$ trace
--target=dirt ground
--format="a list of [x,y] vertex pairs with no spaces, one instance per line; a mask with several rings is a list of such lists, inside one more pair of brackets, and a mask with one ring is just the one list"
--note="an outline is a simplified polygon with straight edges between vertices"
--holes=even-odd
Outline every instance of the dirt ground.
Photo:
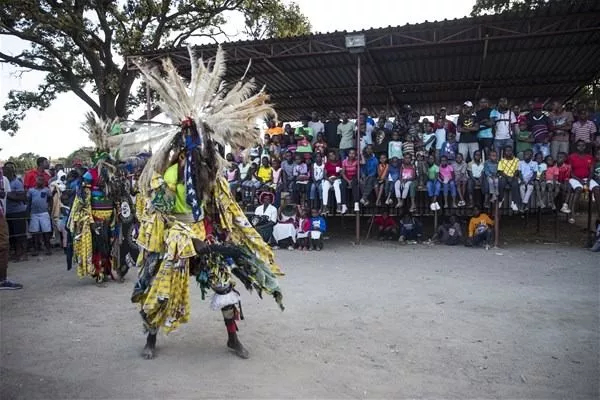
[[287,274],[281,283],[287,309],[281,313],[272,298],[258,299],[256,295],[243,292],[245,320],[240,323],[240,338],[252,354],[249,360],[238,359],[225,348],[226,332],[219,312],[210,312],[207,301],[201,302],[199,287],[192,290],[192,321],[167,337],[159,336],[157,359],[148,362],[139,356],[145,341],[136,307],[129,301],[135,270],[124,284],[112,283],[105,288],[96,288],[90,279],[79,280],[73,271],[67,273],[61,255],[9,266],[9,276],[25,285],[25,290],[1,293],[1,368],[0,399],[15,399],[284,398],[559,398],[582,399],[599,398],[600,257],[583,249],[539,244],[485,252],[481,249],[368,242],[356,248],[342,239],[327,241],[323,253],[277,251],[278,260]]

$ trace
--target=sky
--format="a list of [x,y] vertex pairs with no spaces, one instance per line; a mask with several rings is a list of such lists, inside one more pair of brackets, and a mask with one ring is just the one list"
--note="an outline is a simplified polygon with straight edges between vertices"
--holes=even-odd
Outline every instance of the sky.
[[[421,0],[417,1],[401,0],[370,0],[366,2],[362,0],[294,0],[311,22],[313,32],[348,31],[391,26],[464,17],[470,13],[475,0]],[[44,111],[30,110],[16,135],[12,138],[5,132],[0,131],[0,160],[27,152],[33,152],[50,158],[65,157],[78,148],[91,144],[81,129],[85,114],[90,108],[74,94],[66,93],[61,95]],[[19,75],[17,69],[0,63],[0,105],[5,104],[9,90],[34,90],[43,78],[43,73],[29,72]],[[0,43],[0,51],[14,55],[23,51],[23,42],[14,39],[3,37]],[[371,12],[364,13],[367,6]],[[1,107],[0,116],[5,112]],[[229,27],[235,30],[235,26]]]

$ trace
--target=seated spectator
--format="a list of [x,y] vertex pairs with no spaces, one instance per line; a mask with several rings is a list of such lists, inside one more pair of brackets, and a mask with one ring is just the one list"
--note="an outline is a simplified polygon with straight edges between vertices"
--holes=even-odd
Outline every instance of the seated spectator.
[[296,245],[299,250],[309,250],[310,244],[309,240],[309,236],[311,229],[311,218],[307,209],[301,209],[301,216],[299,220],[298,227]]
[[310,243],[312,250],[317,250],[319,251],[323,249],[323,241],[322,234],[326,233],[327,226],[325,218],[320,214],[319,210],[315,209],[311,209],[310,228]]
[[456,185],[459,199],[458,206],[461,207],[466,206],[465,197],[468,179],[467,163],[464,161],[462,153],[459,152],[456,156],[455,162],[451,165],[454,172],[454,178]]
[[427,175],[428,179],[427,184],[427,190],[430,201],[430,209],[433,211],[437,211],[441,209],[437,200],[441,191],[441,183],[439,177],[439,168],[435,162],[435,158],[433,155],[429,155],[427,162]]
[[549,143],[551,136],[550,130],[552,125],[550,120],[547,116],[543,114],[543,103],[534,103],[533,110],[527,117],[527,126],[533,137],[533,152],[536,153],[541,152],[545,158],[550,153],[550,147]]
[[546,205],[556,211],[556,199],[560,192],[560,185],[558,180],[559,176],[559,169],[554,160],[552,156],[546,157],[546,162],[547,168],[544,174],[543,178],[546,184],[543,186],[542,195],[546,194]]
[[597,215],[600,219],[600,148],[598,148],[595,153],[595,160],[593,169],[592,174],[592,178],[590,181],[589,188],[590,192],[594,195],[597,211]]
[[438,115],[433,126],[434,132],[436,137],[435,142],[435,146],[436,154],[435,152],[436,159],[440,160],[439,159],[441,155],[442,146],[446,143],[447,139],[447,130],[445,124],[446,121],[439,115]]
[[323,181],[325,173],[325,165],[323,162],[323,156],[318,152],[315,156],[315,162],[311,165],[310,172],[310,176],[311,180],[310,185],[310,199],[312,208],[318,207],[318,200],[321,199],[322,201],[323,194]]
[[440,162],[439,171],[439,179],[441,182],[444,198],[444,208],[449,208],[448,196],[449,192],[452,198],[452,208],[457,208],[456,199],[456,185],[454,177],[454,171],[452,165],[449,164],[447,156],[442,155]]
[[591,155],[586,153],[586,144],[583,140],[579,140],[576,144],[576,152],[569,155],[568,162],[571,167],[571,177],[569,180],[569,184],[571,188],[568,204],[572,215],[569,219],[569,223],[574,223],[575,221],[573,217],[579,198],[584,186],[592,177],[594,159]]
[[399,242],[413,241],[420,242],[422,237],[422,225],[418,219],[417,219],[409,212],[403,216],[400,222],[400,233]]
[[504,201],[505,191],[508,187],[511,191],[511,201],[510,206],[513,211],[519,211],[518,204],[520,204],[519,167],[519,162],[518,158],[514,157],[512,146],[507,146],[504,150],[504,157],[498,162],[499,188],[499,195],[500,205]]
[[[468,230],[468,245],[473,246],[477,246],[484,245],[486,250],[489,250],[491,243],[492,245],[493,234],[492,229],[494,222],[487,214],[483,213],[475,206],[473,209],[473,216],[470,220]],[[506,146],[505,151],[510,147],[511,146]]]
[[266,133],[269,137],[274,138],[274,137],[283,135],[284,131],[284,130],[281,126],[277,126],[275,120],[269,120],[267,123],[268,130],[267,128]]
[[294,185],[292,193],[292,197],[295,204],[301,204],[302,196],[304,195],[309,199],[310,179],[308,165],[304,161],[299,154],[295,154],[293,173]]
[[403,159],[403,151],[402,153],[403,144],[398,131],[393,131],[391,139],[388,144],[388,153],[387,155],[389,160],[395,157],[399,160]]
[[373,190],[377,181],[377,175],[379,162],[373,151],[373,145],[368,145],[365,149],[364,153],[361,157],[361,178],[363,186],[363,190],[360,202],[363,206],[368,206],[369,202],[368,198]]
[[282,180],[282,190],[292,194],[294,187],[295,183],[294,172],[294,166],[295,166],[291,151],[284,152],[284,158],[281,167],[283,171],[281,178]]
[[285,124],[284,129],[284,133],[281,137],[281,146],[288,151],[293,152],[295,152],[296,147],[295,132],[293,128],[292,128],[290,124]]
[[282,149],[280,143],[281,139],[281,135],[277,135],[272,137],[270,146],[268,148],[271,159],[278,158],[280,158]]
[[271,185],[273,182],[273,171],[268,157],[262,157],[261,165],[258,169],[255,176],[262,185]]
[[388,168],[388,173],[386,183],[386,187],[385,191],[386,195],[386,200],[385,204],[389,206],[393,204],[393,200],[391,199],[392,193],[395,193],[395,186],[397,181],[399,181],[400,177],[401,166],[400,161],[397,157],[393,157],[390,161]]
[[248,160],[244,159],[243,158],[241,162],[237,164],[237,167],[239,171],[240,177],[240,181],[244,181],[248,179],[248,174],[251,164]]
[[313,138],[315,137],[315,133],[312,127],[309,126],[309,122],[310,118],[307,116],[302,116],[301,118],[302,126],[298,127],[295,131],[295,135],[296,141],[298,141],[302,138],[306,138],[312,145]]
[[[473,207],[474,203],[474,190],[478,185],[481,189],[485,189],[485,184],[483,181],[483,174],[484,164],[482,161],[482,155],[481,151],[476,151],[474,154],[473,159],[468,165],[467,171],[468,173],[468,188],[467,186],[468,195],[469,207]],[[491,151],[491,147],[488,151],[488,158]]]
[[327,144],[324,139],[323,134],[319,133],[318,135],[317,133],[317,139],[313,146],[314,153],[317,153],[323,155],[327,154]]
[[423,149],[426,154],[435,154],[435,148],[436,136],[433,130],[433,125],[426,117],[423,121],[423,131],[424,129],[423,138]]
[[377,167],[376,197],[376,206],[381,206],[381,199],[386,187],[389,168],[387,161],[387,154],[381,154],[379,158],[379,163]]
[[418,151],[416,155],[416,159],[414,163],[415,167],[415,171],[416,177],[415,175],[416,186],[419,191],[425,189],[427,183],[428,169],[427,161],[425,159],[425,151]]
[[322,184],[322,193],[323,213],[327,213],[327,208],[329,197],[329,190],[333,188],[337,205],[338,212],[344,215],[347,211],[347,207],[344,202],[342,202],[341,190],[342,182],[341,175],[342,165],[337,159],[337,154],[331,151],[329,154],[329,158],[325,164],[325,178]]
[[275,158],[272,161],[272,179],[273,177],[272,187],[275,192],[275,198],[274,205],[279,208],[281,200],[282,180],[282,174],[283,170],[281,166],[279,159]]
[[391,132],[390,128],[385,126],[386,122],[389,122],[384,118],[380,117],[377,122],[377,124],[373,132],[373,151],[378,159],[382,154],[387,155],[389,148],[389,143],[391,139]]
[[254,227],[266,243],[271,243],[273,228],[277,222],[277,209],[272,204],[274,197],[272,193],[264,192],[261,195],[259,200],[261,204],[255,208],[254,215],[257,217],[264,217]]
[[243,192],[242,194],[244,203],[249,204],[255,204],[256,190],[258,190],[262,185],[256,176],[257,167],[252,163],[250,166],[245,180],[242,181],[241,185]]
[[350,149],[348,153],[348,158],[342,161],[342,172],[343,184],[341,188],[342,190],[342,201],[345,205],[348,197],[346,192],[349,187],[352,191],[354,206],[354,211],[359,211],[359,200],[360,196],[358,184],[358,173],[359,163],[355,149]]
[[568,155],[563,152],[559,152],[557,162],[556,164],[558,169],[558,184],[563,195],[562,197],[564,201],[560,211],[564,213],[570,213],[570,210],[568,206],[569,195],[570,189],[569,180],[571,177],[571,166],[567,162]]
[[534,179],[534,188],[536,192],[537,202],[538,208],[545,208],[546,206],[544,202],[544,199],[546,191],[546,183],[545,176],[547,169],[547,165],[541,153],[537,153],[534,158],[537,165],[536,175]]
[[580,141],[584,142],[586,146],[586,150],[590,150],[593,142],[595,141],[595,137],[597,132],[597,128],[594,122],[588,119],[589,116],[587,108],[581,108],[578,113],[578,119],[572,125],[572,143],[576,146],[577,142]]
[[448,162],[453,162],[458,152],[458,144],[456,141],[456,135],[453,133],[447,133],[447,141],[441,147],[441,156],[443,156],[445,156]]
[[462,229],[455,215],[451,215],[448,219],[443,222],[434,236],[433,240],[446,245],[452,246],[460,244],[462,237]]
[[538,165],[536,161],[532,160],[532,151],[529,149],[523,153],[523,160],[519,161],[518,165],[519,183],[521,203],[519,210],[525,213],[528,209],[528,204],[534,188],[534,181],[537,175]]
[[298,222],[297,213],[297,207],[292,205],[288,205],[280,210],[277,224],[273,228],[273,237],[277,246],[286,248],[289,250],[294,250],[294,245],[296,244],[297,234],[297,226]]
[[373,223],[377,227],[379,240],[395,240],[398,235],[398,225],[395,219],[389,215],[389,211],[387,209],[382,212],[382,215],[374,217]]
[[484,178],[487,183],[485,186],[486,191],[485,192],[484,207],[489,209],[490,205],[490,195],[491,197],[491,202],[495,203],[499,195],[499,187],[498,164],[498,159],[497,161],[498,154],[495,150],[490,151],[489,159],[485,161],[484,166]]
[[411,201],[410,212],[414,212],[416,210],[415,199],[416,192],[414,186],[416,175],[415,169],[412,163],[411,153],[405,153],[402,166],[400,172],[400,179],[395,182],[395,191],[398,202],[397,203],[396,208],[401,208],[404,206],[404,202],[410,194]]

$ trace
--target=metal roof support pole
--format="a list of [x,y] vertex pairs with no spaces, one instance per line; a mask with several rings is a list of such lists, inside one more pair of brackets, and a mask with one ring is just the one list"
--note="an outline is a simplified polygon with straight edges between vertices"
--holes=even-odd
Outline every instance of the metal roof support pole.
[[[357,54],[357,102],[356,139],[356,149],[359,161],[360,159],[360,122],[361,100],[361,59],[360,54]],[[356,232],[356,244],[360,244],[360,209],[356,210],[356,205],[355,203]],[[359,162],[359,168],[357,168],[357,179],[360,183],[360,173],[361,175],[360,166],[360,160]],[[365,131],[366,129],[366,119],[365,121]],[[356,198],[356,194],[352,196]],[[357,191],[359,186],[357,185]]]

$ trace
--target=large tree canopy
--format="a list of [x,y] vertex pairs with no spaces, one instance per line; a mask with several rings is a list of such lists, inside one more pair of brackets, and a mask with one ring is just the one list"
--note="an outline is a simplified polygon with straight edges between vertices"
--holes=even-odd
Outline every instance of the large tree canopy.
[[[546,4],[551,0],[476,0],[471,13],[472,16],[476,16],[484,14],[495,13],[499,13],[507,11],[529,10],[534,9]],[[554,2],[559,1],[570,1],[568,0],[553,0]]]
[[244,33],[254,38],[283,37],[310,33],[310,25],[295,3],[286,4],[280,0],[50,0],[3,0],[0,10],[0,35],[18,38],[23,44],[23,50],[15,54],[0,52],[0,62],[16,66],[25,71],[39,71],[47,74],[36,91],[11,91],[4,107],[6,111],[0,123],[0,128],[12,135],[18,130],[20,121],[31,107],[41,110],[48,108],[60,93],[73,92],[98,115],[104,118],[126,117],[133,107],[140,103],[132,91],[137,73],[128,69],[124,62],[125,55],[155,50],[163,46],[180,47],[194,37],[214,38],[223,33],[222,28],[228,15],[241,14],[245,22]]

